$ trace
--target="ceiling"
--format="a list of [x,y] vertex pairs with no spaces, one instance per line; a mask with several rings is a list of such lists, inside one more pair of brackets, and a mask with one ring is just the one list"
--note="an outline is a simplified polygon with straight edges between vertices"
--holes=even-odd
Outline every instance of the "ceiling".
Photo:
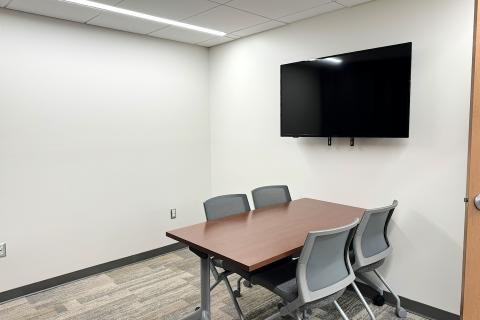
[[67,20],[124,31],[136,33],[209,47],[278,27],[297,21],[335,10],[360,4],[372,0],[224,0],[92,0],[97,2],[161,17],[179,21],[225,32],[227,35],[222,37],[122,15],[110,13],[96,9],[54,0],[0,0],[0,7]]

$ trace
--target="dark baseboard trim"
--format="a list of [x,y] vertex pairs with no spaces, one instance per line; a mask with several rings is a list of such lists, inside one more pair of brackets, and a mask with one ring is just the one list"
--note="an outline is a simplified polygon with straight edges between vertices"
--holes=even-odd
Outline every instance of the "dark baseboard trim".
[[187,247],[185,244],[177,242],[173,244],[141,253],[119,259],[83,269],[38,282],[13,289],[4,292],[0,292],[0,303],[37,292],[51,288],[73,281],[124,266],[151,258]]
[[[400,297],[402,305],[406,310],[410,312],[430,319],[439,320],[460,320],[460,316],[456,314],[433,307],[404,297]],[[377,292],[365,284],[360,282],[355,282],[364,296],[372,299],[373,297],[377,295]],[[386,303],[390,305],[395,306],[395,300],[393,296],[390,292],[385,291],[384,295]]]

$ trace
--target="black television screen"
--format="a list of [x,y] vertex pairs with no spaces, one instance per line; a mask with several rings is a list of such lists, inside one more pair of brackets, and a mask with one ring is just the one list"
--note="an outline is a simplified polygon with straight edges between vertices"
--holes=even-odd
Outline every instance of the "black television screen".
[[281,65],[281,136],[300,137],[304,136],[325,137],[409,137],[411,56],[412,43],[407,43],[343,54]]

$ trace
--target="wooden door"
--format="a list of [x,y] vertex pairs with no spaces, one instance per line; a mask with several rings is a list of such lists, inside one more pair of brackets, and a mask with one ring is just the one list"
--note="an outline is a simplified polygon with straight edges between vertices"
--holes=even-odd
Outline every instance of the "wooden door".
[[471,101],[468,164],[467,193],[468,201],[466,205],[466,211],[464,253],[464,263],[462,293],[461,315],[463,320],[480,320],[480,210],[475,207],[475,198],[480,192],[480,26],[478,13],[479,11],[480,1],[477,0],[475,4],[475,21],[472,78]]

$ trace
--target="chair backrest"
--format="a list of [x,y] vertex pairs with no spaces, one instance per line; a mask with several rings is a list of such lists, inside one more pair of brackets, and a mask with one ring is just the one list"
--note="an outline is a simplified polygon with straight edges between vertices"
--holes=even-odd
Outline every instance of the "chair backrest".
[[353,241],[353,247],[355,258],[354,269],[356,269],[375,263],[386,258],[391,253],[392,249],[387,236],[387,229],[392,215],[398,203],[396,199],[392,204],[392,205],[380,208],[366,210],[361,220]]
[[303,304],[318,300],[340,291],[348,286],[356,279],[350,262],[349,253],[349,248],[359,221],[358,218],[350,224],[338,228],[327,230],[309,232],[299,259],[297,267],[297,274],[298,296],[300,300]]
[[247,196],[244,194],[231,194],[227,195],[224,195],[211,198],[204,202],[204,208],[207,220],[211,220],[221,218],[232,215],[244,212],[250,211],[250,207]]
[[271,186],[266,186],[257,188],[252,191],[252,195],[255,208],[258,209],[277,204],[289,202],[291,201],[291,197],[289,191],[288,186],[284,185],[275,185]]

